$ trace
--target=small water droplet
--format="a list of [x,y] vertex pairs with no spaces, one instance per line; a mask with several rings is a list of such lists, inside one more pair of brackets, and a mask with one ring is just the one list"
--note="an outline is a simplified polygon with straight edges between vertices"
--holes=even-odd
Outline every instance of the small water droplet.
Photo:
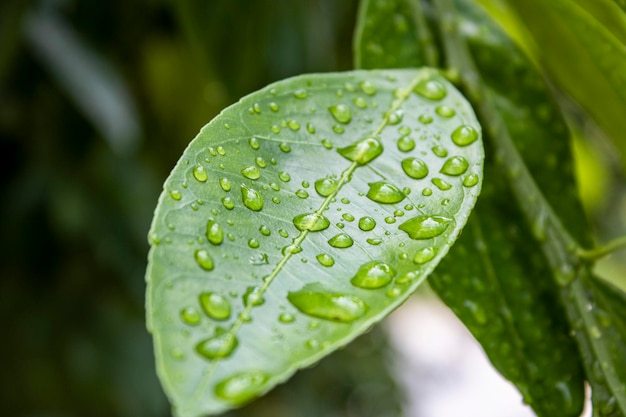
[[368,184],[370,188],[366,196],[373,201],[386,204],[392,204],[397,203],[401,201],[406,197],[404,193],[394,185],[383,181],[371,183]]
[[206,235],[209,242],[215,245],[220,245],[223,241],[224,234],[222,229],[220,225],[213,220],[208,220],[206,230]]
[[463,125],[452,131],[451,138],[454,143],[459,146],[467,146],[471,144],[477,140],[479,135],[477,131],[472,127],[468,125]]
[[402,136],[404,137],[399,138],[397,142],[397,146],[400,151],[404,152],[408,152],[414,149],[415,147],[415,142],[413,138],[406,136]]
[[289,313],[281,313],[278,318],[278,319],[281,323],[285,323],[285,324],[294,322],[295,318],[293,314]]
[[261,168],[265,168],[267,165],[266,161],[261,157],[260,156],[255,158],[255,163]]
[[420,159],[416,158],[407,158],[401,161],[401,165],[404,172],[410,177],[416,179],[421,179],[427,176],[429,171],[426,163]]
[[444,191],[448,190],[452,188],[452,185],[444,180],[440,178],[434,178],[430,181],[441,190]]
[[293,94],[295,98],[302,99],[306,98],[308,96],[308,92],[304,89],[296,89]]
[[396,222],[396,221],[395,217],[391,216],[386,216],[384,220],[386,224],[392,224]]
[[298,189],[294,194],[300,198],[305,199],[309,197],[309,195],[307,191],[303,189]]
[[257,306],[262,305],[265,301],[264,297],[263,299],[262,287],[250,286],[252,287],[248,287],[243,297],[244,305],[247,306]]
[[230,180],[226,178],[223,177],[219,179],[219,182],[220,186],[223,190],[224,191],[228,192],[230,191],[232,186]]
[[224,197],[223,199],[222,197],[222,202],[225,208],[229,210],[232,210],[234,207],[234,200],[230,197]]
[[327,108],[335,120],[340,123],[345,124],[349,123],[351,120],[351,113],[350,109],[347,105],[343,104],[337,104]]
[[308,214],[302,214],[298,215],[293,218],[293,223],[296,228],[301,231],[307,230],[310,231],[319,231],[324,230],[329,227],[330,221],[326,217],[316,213],[310,213]]
[[302,248],[299,246],[295,244],[291,244],[286,246],[282,249],[282,253],[283,255],[292,254],[296,254],[302,252]]
[[365,240],[368,244],[376,246],[377,245],[381,244],[383,240],[380,238],[369,238]]
[[333,193],[338,187],[338,183],[335,179],[329,178],[322,178],[315,181],[314,186],[317,193],[323,197],[327,197]]
[[377,261],[371,261],[361,266],[355,275],[350,281],[355,286],[366,289],[375,289],[383,287],[389,284],[393,279],[396,274],[396,271],[386,263]]
[[387,120],[389,125],[396,125],[402,122],[404,114],[405,113],[401,110],[397,110],[393,112],[392,112],[387,115]]
[[350,200],[344,197],[343,199],[342,197],[340,201],[344,204],[350,204]]
[[445,147],[438,145],[437,145],[432,148],[433,153],[437,156],[442,158],[447,156],[448,155],[448,151]]
[[243,204],[249,209],[254,211],[258,211],[262,210],[264,203],[262,196],[255,190],[246,186],[246,185],[242,184],[241,186],[242,198]]
[[286,153],[288,153],[292,150],[291,149],[290,145],[284,142],[283,142],[279,144],[279,146],[280,150]]
[[479,181],[479,177],[475,174],[468,174],[463,180],[463,185],[466,187],[472,187],[476,185]]
[[200,305],[206,315],[211,318],[217,320],[225,320],[229,318],[231,314],[231,305],[228,299],[218,294],[211,292],[200,293],[199,300]]
[[424,263],[428,262],[434,258],[437,252],[436,248],[432,247],[427,247],[419,250],[415,255],[413,259],[413,262],[419,265],[426,264]]
[[421,114],[423,115],[418,116],[418,120],[423,124],[425,125],[429,124],[433,122],[433,120],[432,116],[425,114]]
[[259,231],[262,235],[266,236],[269,236],[271,233],[270,229],[265,225],[261,225],[259,229]]
[[177,190],[171,190],[170,193],[171,198],[177,201],[181,200],[182,196],[182,194]]
[[195,347],[196,352],[205,358],[210,360],[221,359],[230,356],[237,346],[238,342],[237,338],[232,334],[220,328],[218,328],[215,335],[198,343]]
[[432,189],[428,188],[424,188],[422,191],[422,195],[425,196],[431,196],[432,194]]
[[356,97],[353,100],[353,104],[354,102],[355,106],[361,109],[363,109],[367,107],[367,102],[361,97]]
[[375,228],[376,224],[376,221],[371,217],[366,216],[359,219],[359,221],[358,225],[361,230],[365,231],[369,231]]
[[252,238],[248,240],[248,246],[251,248],[255,249],[259,247],[260,245],[259,241],[256,239]]
[[293,131],[298,131],[300,128],[300,123],[295,120],[292,119],[287,122],[288,127]]
[[322,147],[323,146],[327,149],[332,149],[333,145],[331,141],[325,138],[321,140]]
[[323,253],[316,255],[316,258],[320,264],[326,267],[331,267],[333,266],[335,262],[333,258],[330,255]]
[[291,178],[289,174],[288,173],[283,171],[284,172],[280,172],[279,175],[278,174],[280,180],[284,182],[289,182]]
[[456,113],[454,109],[448,106],[444,105],[439,105],[435,110],[437,114],[441,116],[446,118],[450,118],[454,116]]
[[214,263],[213,259],[206,249],[199,249],[194,252],[194,256],[197,264],[203,269],[209,271],[214,269]]
[[252,136],[249,140],[249,144],[251,148],[256,150],[260,148],[260,144],[257,138],[253,137]]
[[208,174],[204,167],[203,166],[198,164],[193,168],[192,173],[195,179],[200,182],[206,182],[208,178]]
[[267,375],[263,373],[254,371],[256,372],[247,372],[234,375],[222,381],[215,386],[215,395],[220,398],[236,405],[242,404],[256,397],[264,387],[268,379]]
[[246,167],[241,170],[241,174],[245,177],[252,180],[256,180],[260,178],[260,170],[255,166],[250,166]]
[[217,153],[220,155],[224,156],[226,154],[226,150],[222,146],[218,146],[217,149]]
[[288,299],[299,311],[310,316],[326,320],[348,323],[353,322],[365,314],[367,307],[364,301],[355,296],[345,294],[329,292],[319,287],[309,286],[305,286],[302,290],[288,293]]
[[419,95],[430,100],[440,100],[446,97],[447,93],[445,85],[438,81],[434,80],[423,80],[414,87],[413,91]]
[[270,130],[273,130],[271,131],[277,134],[280,133],[281,129],[278,125],[272,125],[270,128]]
[[363,81],[359,83],[359,86],[364,93],[371,96],[376,94],[377,90],[376,86],[370,82],[368,81]]
[[279,107],[277,103],[273,102],[270,102],[269,105],[270,109],[274,112],[278,112],[279,111]]
[[187,325],[194,326],[198,325],[201,321],[201,317],[200,313],[196,308],[192,307],[186,307],[180,311],[180,316],[182,321]]
[[460,156],[453,156],[445,161],[444,165],[441,169],[440,172],[444,174],[453,176],[457,176],[461,175],[465,173],[469,167],[469,163],[464,157]]
[[333,125],[332,129],[335,133],[339,134],[343,134],[345,132],[345,128],[343,126],[339,125]]
[[284,238],[288,238],[289,235],[288,232],[283,229],[279,229],[278,233],[279,233],[280,236]]
[[419,240],[422,239],[429,239],[441,235],[448,227],[452,220],[452,219],[441,216],[422,215],[409,219],[398,227],[401,230],[407,233],[411,239]]
[[353,240],[348,234],[344,233],[339,233],[328,240],[329,245],[336,248],[347,248],[352,246],[354,242]]
[[342,216],[343,219],[349,222],[351,222],[355,220],[355,218],[352,214],[346,213],[345,212]]

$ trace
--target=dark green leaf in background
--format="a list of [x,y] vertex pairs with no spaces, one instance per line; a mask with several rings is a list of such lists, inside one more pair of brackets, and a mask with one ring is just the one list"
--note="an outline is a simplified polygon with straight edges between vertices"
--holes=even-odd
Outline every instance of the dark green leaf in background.
[[406,299],[444,256],[462,229],[481,187],[483,153],[479,127],[470,107],[461,95],[436,71],[412,69],[311,75],[284,80],[248,96],[226,110],[204,128],[192,142],[165,183],[150,234],[152,247],[148,272],[148,323],[153,334],[160,378],[180,417],[222,412],[265,392],[301,367],[309,365],[368,329]]

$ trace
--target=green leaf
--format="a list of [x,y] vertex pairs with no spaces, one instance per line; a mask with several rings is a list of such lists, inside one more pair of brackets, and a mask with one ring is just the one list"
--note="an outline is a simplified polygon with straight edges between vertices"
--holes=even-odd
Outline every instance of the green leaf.
[[360,71],[302,76],[278,82],[242,99],[204,127],[186,150],[164,185],[150,233],[151,248],[148,271],[148,327],[153,332],[159,376],[179,416],[215,414],[250,400],[364,332],[405,300],[443,257],[460,232],[480,190],[483,153],[479,127],[471,108],[458,92],[433,69]]

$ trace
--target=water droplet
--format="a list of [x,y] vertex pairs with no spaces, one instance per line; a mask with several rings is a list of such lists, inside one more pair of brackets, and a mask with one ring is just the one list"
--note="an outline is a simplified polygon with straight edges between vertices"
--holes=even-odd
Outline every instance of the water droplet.
[[199,302],[205,314],[209,317],[216,320],[225,320],[229,318],[231,314],[231,305],[228,299],[218,294],[211,292],[200,293]]
[[299,246],[295,244],[291,244],[286,246],[282,249],[282,253],[283,255],[292,254],[296,254],[302,252],[302,248]]
[[322,139],[321,142],[322,146],[323,146],[327,149],[332,149],[333,145],[331,141],[327,139]]
[[453,156],[445,161],[443,166],[440,171],[440,172],[444,174],[453,176],[457,176],[461,175],[466,172],[469,167],[469,163],[464,157],[460,156]]
[[406,197],[404,193],[394,185],[383,181],[368,184],[370,188],[366,196],[373,201],[386,204],[390,204],[397,203],[401,201]]
[[332,194],[336,190],[338,186],[338,182],[334,179],[330,178],[322,178],[315,181],[314,186],[317,193],[323,197],[326,197]]
[[270,128],[272,131],[273,132],[277,134],[280,133],[281,130],[279,126],[277,125],[272,125]]
[[387,216],[389,217],[385,217],[384,221],[388,224],[392,224],[396,222],[396,221],[395,217],[391,216]]
[[193,168],[192,172],[195,179],[200,182],[206,182],[208,178],[208,174],[204,167],[201,165],[197,165]]
[[345,128],[343,126],[339,125],[333,125],[332,129],[335,133],[339,134],[343,134],[345,132]]
[[292,150],[291,149],[290,145],[284,142],[283,142],[279,144],[279,146],[280,150],[286,153],[288,153]]
[[327,108],[335,120],[340,123],[346,124],[351,121],[351,113],[350,109],[347,105],[343,104],[337,104]]
[[354,242],[352,238],[348,235],[344,233],[340,233],[328,240],[329,245],[336,248],[347,248],[352,246]]
[[260,148],[260,144],[257,138],[253,137],[252,136],[249,140],[249,144],[251,148],[256,150]]
[[298,131],[300,129],[300,125],[297,121],[292,119],[287,122],[288,127],[292,130],[294,131]]
[[302,290],[288,293],[288,299],[299,311],[310,316],[322,319],[346,323],[352,322],[363,316],[367,308],[366,304],[359,298],[355,296],[337,293],[332,293],[322,289],[311,286],[306,286]]
[[428,188],[424,188],[422,191],[422,195],[425,196],[431,196],[432,194],[432,189]]
[[326,267],[330,267],[334,265],[335,261],[334,260],[330,255],[323,253],[316,255],[316,258],[320,264]]
[[349,222],[351,222],[355,220],[355,218],[352,214],[346,213],[345,212],[342,216],[343,219]]
[[401,230],[407,233],[411,239],[429,239],[441,235],[448,227],[452,220],[452,219],[441,216],[422,215],[409,219],[398,227]]
[[441,116],[446,118],[450,118],[454,116],[456,113],[454,109],[448,106],[443,105],[439,105],[435,110],[437,114]]
[[247,372],[234,375],[222,381],[215,386],[215,392],[216,396],[233,404],[237,405],[242,404],[256,397],[263,388],[269,378],[266,374],[259,372]]
[[421,114],[423,115],[418,116],[418,120],[423,124],[425,125],[429,124],[433,122],[433,120],[432,116],[425,114]]
[[436,248],[432,247],[425,247],[427,248],[420,249],[415,255],[413,259],[413,262],[419,265],[426,264],[424,263],[428,262],[434,258],[437,252]]
[[385,263],[377,261],[371,261],[361,266],[355,275],[350,281],[355,286],[366,289],[375,289],[383,287],[389,284],[393,279],[397,272],[390,266]]
[[254,211],[258,211],[262,210],[264,203],[262,196],[255,190],[246,186],[242,183],[241,188],[243,204],[249,209]]
[[405,113],[401,110],[397,110],[388,114],[387,115],[387,120],[389,125],[396,125],[402,122],[404,114]]
[[452,188],[452,185],[444,180],[440,178],[434,178],[430,181],[441,190],[444,191],[448,190]]
[[306,230],[311,231],[319,231],[324,230],[329,227],[330,221],[326,217],[316,213],[310,213],[308,214],[302,214],[298,215],[293,218],[293,223],[298,230],[302,231]]
[[252,180],[256,180],[260,178],[260,170],[255,166],[249,166],[241,170],[241,174],[245,177]]
[[259,247],[260,245],[259,241],[256,239],[252,238],[248,240],[248,246],[251,248],[255,249]]
[[468,174],[463,180],[463,185],[466,187],[471,187],[475,186],[478,182],[479,181],[479,177],[475,174]]
[[376,94],[377,90],[376,86],[370,82],[368,81],[363,81],[359,83],[359,86],[364,93],[371,96],[375,94]]
[[180,311],[180,316],[183,322],[188,325],[193,326],[198,325],[201,321],[201,317],[200,313],[196,308],[192,307],[186,307]]
[[308,96],[308,92],[304,89],[296,89],[293,94],[295,98],[302,99],[307,97]]
[[222,244],[224,235],[223,230],[220,225],[213,220],[209,220],[207,223],[206,234],[208,241],[215,245]]
[[279,105],[274,102],[270,102],[269,105],[270,109],[274,112],[278,112],[279,110]]
[[367,107],[367,105],[366,100],[365,100],[361,97],[355,97],[353,100],[353,102],[358,108],[363,109]]
[[408,152],[414,149],[415,147],[415,141],[411,138],[407,136],[402,136],[404,137],[399,138],[397,142],[397,146],[400,151],[404,152]]
[[296,191],[295,194],[297,196],[300,198],[305,199],[309,197],[309,195],[307,191],[303,189],[300,189]]
[[280,236],[284,238],[288,238],[289,235],[288,232],[282,229],[278,229],[280,230],[278,232]]
[[261,157],[256,157],[255,160],[256,164],[261,168],[265,168],[267,165],[266,161]]
[[442,158],[447,156],[448,155],[448,151],[445,147],[438,145],[432,148],[433,153],[437,156]]
[[222,202],[225,208],[229,209],[227,210],[232,210],[234,207],[234,200],[230,197],[224,197],[223,199],[222,197]]
[[209,271],[214,269],[214,263],[213,259],[206,249],[199,249],[194,252],[194,256],[197,263],[202,269]]
[[269,236],[271,233],[270,229],[265,225],[261,225],[259,229],[259,231],[262,235],[266,236]]
[[419,95],[430,100],[440,100],[447,96],[447,91],[445,85],[438,81],[434,80],[423,80],[414,87],[413,91]]
[[262,305],[265,301],[264,297],[263,299],[262,287],[256,287],[252,286],[248,287],[243,297],[244,305],[247,306],[257,306]]
[[451,136],[452,140],[456,145],[461,146],[466,146],[471,144],[478,139],[478,132],[472,127],[468,125],[462,125],[453,131]]
[[402,126],[398,128],[398,132],[403,136],[406,136],[410,134],[411,132],[411,128],[407,126]]
[[344,197],[343,199],[342,197],[340,201],[344,204],[350,204],[350,200]]
[[221,146],[218,146],[217,149],[217,153],[223,156],[226,154],[226,150]]
[[294,322],[295,318],[293,314],[289,313],[281,313],[278,318],[278,320],[282,323],[290,323]]
[[365,240],[368,244],[376,246],[377,245],[381,244],[383,240],[380,238],[369,238]]
[[225,178],[220,178],[219,181],[220,186],[223,190],[224,191],[229,192],[231,189],[231,183],[229,179]]
[[170,193],[171,198],[178,201],[181,200],[182,196],[182,194],[177,190],[171,190]]
[[284,182],[289,182],[291,178],[289,174],[288,173],[283,171],[284,172],[280,172],[279,175],[278,174],[280,180]]
[[359,218],[359,222],[358,225],[361,230],[365,231],[369,231],[375,228],[376,224],[375,220],[371,217],[365,217]]
[[224,330],[218,328],[215,336],[204,340],[197,344],[195,347],[196,352],[205,358],[211,360],[225,358],[231,355],[237,346],[238,342],[237,338],[232,334]]
[[401,161],[401,165],[404,172],[410,177],[416,179],[421,179],[427,176],[429,171],[426,163],[420,159],[416,158],[407,158]]

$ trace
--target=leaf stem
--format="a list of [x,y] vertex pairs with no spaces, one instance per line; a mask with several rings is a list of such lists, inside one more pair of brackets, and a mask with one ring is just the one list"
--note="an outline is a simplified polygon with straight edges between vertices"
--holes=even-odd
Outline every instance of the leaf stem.
[[578,248],[577,255],[580,260],[586,262],[593,262],[618,250],[626,248],[626,235],[625,235],[609,241],[601,246],[591,249],[586,249]]

